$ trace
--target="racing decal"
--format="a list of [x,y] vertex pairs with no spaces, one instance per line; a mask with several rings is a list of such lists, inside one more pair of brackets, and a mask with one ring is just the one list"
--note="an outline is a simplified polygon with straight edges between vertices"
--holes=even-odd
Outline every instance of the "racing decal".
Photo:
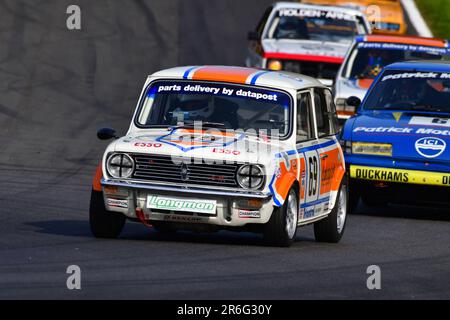
[[339,12],[330,10],[317,9],[297,8],[287,8],[283,9],[279,9],[277,13],[279,17],[294,17],[313,18],[317,18],[337,20],[353,21],[357,21],[357,16],[343,12]]
[[[257,100],[264,100],[269,102],[274,101],[284,103],[288,102],[288,97],[284,94],[280,94],[280,92],[259,89],[257,88],[246,88],[214,84],[175,84],[173,85],[158,85],[152,88],[152,94],[159,93],[169,93],[171,92],[187,94],[209,94],[228,97],[247,98]],[[253,68],[250,74],[254,74]],[[223,81],[227,81],[224,78]]]
[[141,142],[138,142],[134,143],[135,148],[136,147],[151,148],[159,148],[163,145],[160,143],[147,143]]
[[183,78],[184,79],[192,79],[193,72],[194,74],[195,72],[195,71],[203,67],[196,66],[188,68],[184,73]]
[[[308,193],[306,196],[306,200],[301,207],[305,208],[303,218],[306,219],[318,216],[329,211],[329,208],[334,206],[334,202],[341,183],[342,178],[345,172],[345,166],[342,152],[337,144],[337,140],[333,138],[325,140],[316,148],[319,165],[318,189],[316,197],[312,198],[308,198]],[[307,169],[307,174],[313,174],[313,179],[308,178],[306,183],[310,183],[314,186],[315,175],[314,170],[314,158],[311,163],[313,168],[309,173]],[[314,194],[314,188],[307,188],[307,192],[312,191]]]
[[413,133],[413,129],[411,128],[391,127],[357,127],[352,131],[355,133],[359,132],[370,133]]
[[415,146],[417,152],[422,156],[426,158],[434,158],[438,157],[445,151],[446,147],[446,142],[443,140],[438,138],[430,137],[426,137],[420,139],[416,141]]
[[402,112],[393,112],[392,114],[397,123],[400,121],[403,114]]
[[237,150],[226,149],[222,148],[213,148],[212,152],[215,153],[221,154],[225,154],[230,155],[228,154],[234,155],[236,156],[241,154],[241,152]]
[[351,165],[350,168],[350,177],[352,178],[366,180],[390,182],[398,183],[415,184],[425,185],[446,186],[450,187],[450,173],[444,173],[421,171],[397,169],[372,167],[358,166]]
[[[330,201],[339,188],[342,176],[345,171],[344,167],[343,158],[336,139],[331,139],[320,144],[310,144],[306,146],[302,146],[297,150],[293,150],[281,153],[276,155],[277,167],[273,176],[269,184],[269,189],[273,197],[274,204],[277,206],[282,206],[293,183],[297,180],[300,186],[299,195],[299,220],[311,218],[321,214],[327,211],[330,205]],[[336,174],[338,170],[342,170],[342,174]]]
[[237,136],[233,134],[221,132],[201,131],[185,129],[176,129],[168,134],[157,138],[156,141],[176,147],[182,151],[185,152],[195,149],[202,148],[225,148],[245,138],[245,134],[243,133]]
[[261,218],[261,214],[259,210],[242,210],[242,209],[238,211],[238,214],[239,218],[250,218],[248,219],[257,218]]
[[273,196],[274,202],[276,206],[282,206],[292,184],[297,179],[298,175],[298,165],[297,152],[295,151],[285,152],[277,155],[275,161],[278,161],[277,167],[269,185],[269,189]]
[[357,127],[353,129],[354,134],[355,133],[359,132],[377,134],[383,135],[387,133],[394,134],[429,135],[439,136],[443,136],[447,137],[450,136],[450,130],[444,130],[429,128],[414,128],[402,127],[404,128],[396,127]]
[[246,83],[253,85],[255,85],[257,80],[262,76],[266,74],[272,72],[270,71],[259,71],[261,72],[257,72],[257,73],[250,76],[249,77],[246,81]]
[[300,159],[300,182],[300,192],[299,197],[300,203],[303,203],[305,201],[306,193],[306,165],[305,158],[302,156]]
[[175,197],[167,197],[156,195],[149,195],[147,199],[147,209],[166,210],[173,211],[192,212],[196,212],[208,214],[215,214],[216,212],[217,200],[209,200],[191,199]]
[[320,173],[321,175],[320,168],[319,155],[316,149],[315,151],[310,151],[305,153],[306,165],[307,180],[306,195],[306,203],[311,203],[317,200],[319,195],[320,183]]
[[384,82],[390,80],[412,79],[450,79],[450,73],[428,72],[406,72],[404,73],[392,74],[384,76],[381,80],[381,82]]
[[322,165],[321,163],[322,171],[320,185],[320,195],[328,194],[332,191],[333,187],[333,180],[335,176],[335,173],[338,168],[339,164],[339,151],[338,147],[328,151],[321,154],[321,159]]
[[448,54],[446,48],[442,47],[428,46],[423,46],[406,43],[405,44],[397,43],[392,43],[392,40],[387,43],[377,42],[363,42],[358,44],[358,48],[363,49],[375,49],[388,50],[405,51],[416,52],[440,55],[444,55]]
[[247,79],[250,75],[255,73],[255,69],[245,68],[241,67],[217,66],[212,66],[210,67],[202,67],[191,71],[192,75],[190,79],[197,80],[216,81],[238,83],[241,84],[245,84]]
[[450,119],[446,118],[441,118],[425,117],[415,116],[413,117],[412,117],[409,123],[410,125],[427,126],[433,126],[450,128]]
[[111,198],[107,198],[106,203],[109,207],[124,208],[128,208],[128,200],[116,199]]

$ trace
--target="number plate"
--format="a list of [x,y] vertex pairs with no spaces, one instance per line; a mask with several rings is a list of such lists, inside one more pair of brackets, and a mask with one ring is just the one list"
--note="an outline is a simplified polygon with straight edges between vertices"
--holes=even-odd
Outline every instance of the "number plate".
[[154,195],[148,195],[147,200],[147,208],[157,210],[179,211],[184,212],[192,212],[208,214],[212,215],[216,213],[216,209],[217,203],[215,200],[206,200],[192,199],[173,197],[160,196]]

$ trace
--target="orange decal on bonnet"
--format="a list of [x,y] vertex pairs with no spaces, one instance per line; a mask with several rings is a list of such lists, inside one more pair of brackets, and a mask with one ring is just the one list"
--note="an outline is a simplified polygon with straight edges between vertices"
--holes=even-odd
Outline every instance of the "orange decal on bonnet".
[[194,80],[218,81],[223,82],[229,82],[234,83],[245,84],[249,76],[258,70],[248,68],[238,67],[229,67],[215,66],[213,67],[206,67],[198,69],[194,74],[192,78]]

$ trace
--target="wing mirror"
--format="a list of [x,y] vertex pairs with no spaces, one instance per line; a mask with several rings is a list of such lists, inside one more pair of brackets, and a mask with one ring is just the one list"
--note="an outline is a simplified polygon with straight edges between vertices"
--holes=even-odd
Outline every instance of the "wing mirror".
[[102,140],[106,140],[113,139],[111,138],[117,139],[118,137],[115,130],[111,128],[102,128],[97,131],[97,135],[98,139]]
[[350,96],[346,101],[346,103],[348,106],[355,107],[355,109],[359,108],[362,102],[361,99],[355,96]]

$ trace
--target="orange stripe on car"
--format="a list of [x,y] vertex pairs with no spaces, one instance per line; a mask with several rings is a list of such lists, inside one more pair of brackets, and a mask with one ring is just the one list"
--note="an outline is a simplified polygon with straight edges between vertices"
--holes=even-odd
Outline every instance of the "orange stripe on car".
[[103,176],[102,168],[102,164],[100,163],[97,167],[95,175],[93,179],[92,186],[93,190],[101,192],[102,190],[101,180]]
[[290,159],[290,168],[289,172],[284,161],[280,163],[280,177],[276,180],[275,185],[276,192],[281,196],[283,200],[285,200],[291,187],[293,182],[297,179],[297,172],[298,168],[297,163],[297,159]]
[[394,43],[403,44],[417,45],[446,48],[446,41],[441,39],[429,38],[412,37],[404,36],[383,36],[371,35],[367,37],[367,41],[370,42]]
[[210,67],[204,67],[199,69],[194,72],[192,79],[195,80],[216,81],[223,82],[229,82],[234,83],[245,84],[249,76],[260,70],[250,68],[238,67],[212,66]]

